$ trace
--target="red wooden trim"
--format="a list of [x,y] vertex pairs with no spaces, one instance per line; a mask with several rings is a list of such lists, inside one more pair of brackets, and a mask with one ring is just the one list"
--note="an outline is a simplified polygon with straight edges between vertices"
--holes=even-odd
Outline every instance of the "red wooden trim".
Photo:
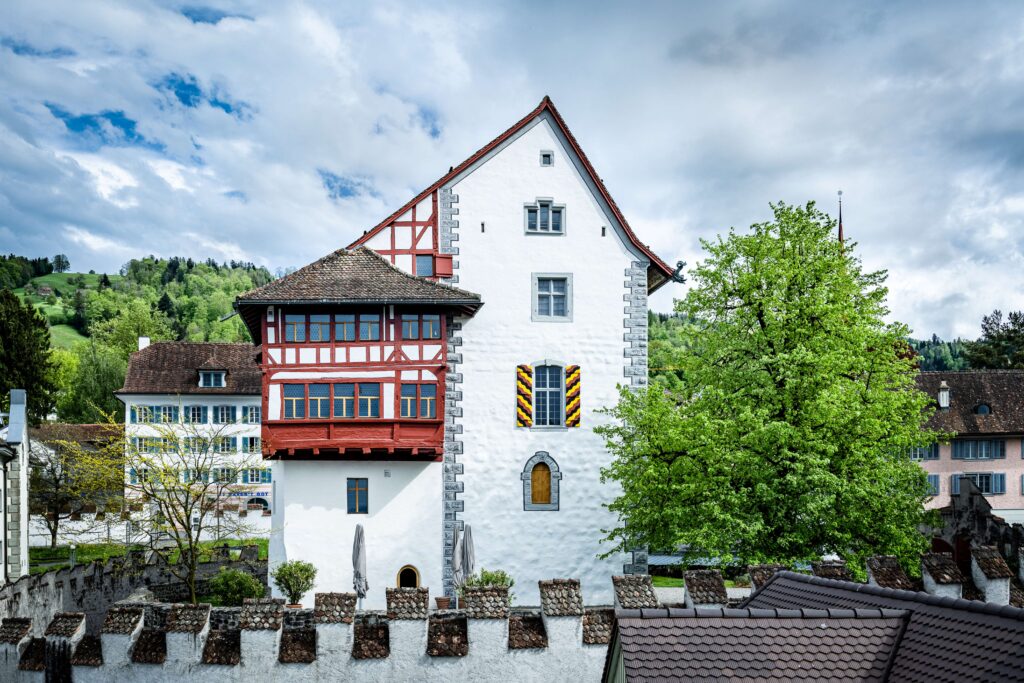
[[621,225],[632,244],[651,259],[651,263],[668,278],[675,272],[646,245],[642,243],[633,231],[610,194],[549,97],[545,96],[539,105],[519,121],[439,179],[392,214],[349,245],[349,249],[359,246],[378,233],[424,199],[471,166],[518,132],[544,111],[548,111],[567,139],[600,193],[611,209],[615,218]]

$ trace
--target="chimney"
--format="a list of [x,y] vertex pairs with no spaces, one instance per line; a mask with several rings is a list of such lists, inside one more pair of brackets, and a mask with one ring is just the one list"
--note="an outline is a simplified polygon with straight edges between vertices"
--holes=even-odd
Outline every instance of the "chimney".
[[1008,605],[1010,597],[1010,580],[1013,575],[1009,567],[998,551],[995,546],[980,546],[972,548],[971,567],[972,577],[975,583],[984,594],[986,602],[1001,605]]
[[23,443],[27,440],[27,394],[25,389],[10,389],[10,406],[7,418],[7,435],[5,439],[9,444],[15,445]]
[[950,406],[950,389],[946,381],[942,380],[940,384],[937,397],[939,408],[943,410],[948,410]]
[[921,556],[921,567],[923,587],[927,593],[941,597],[961,598],[964,578],[950,553],[928,553]]
[[138,350],[140,351],[146,348],[150,345],[150,337],[146,336],[140,336],[138,339]]

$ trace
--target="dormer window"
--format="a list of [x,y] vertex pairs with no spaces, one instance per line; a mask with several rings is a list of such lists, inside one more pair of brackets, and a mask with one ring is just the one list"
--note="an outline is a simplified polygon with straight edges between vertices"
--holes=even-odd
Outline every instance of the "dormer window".
[[978,415],[987,415],[991,414],[991,406],[985,403],[979,403],[974,409],[974,413]]
[[199,386],[206,388],[221,388],[225,386],[225,371],[200,371],[200,381]]

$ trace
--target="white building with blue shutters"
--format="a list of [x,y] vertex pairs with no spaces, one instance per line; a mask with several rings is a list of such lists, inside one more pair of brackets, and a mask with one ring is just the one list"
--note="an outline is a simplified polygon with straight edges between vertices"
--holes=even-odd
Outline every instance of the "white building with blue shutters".
[[[262,461],[260,372],[257,360],[258,349],[250,344],[175,342],[154,342],[144,337],[139,339],[139,350],[130,357],[124,386],[115,394],[124,403],[126,435],[131,448],[156,454],[166,447],[165,440],[174,438],[186,444],[192,439],[212,441],[216,457],[210,472],[182,472],[183,477],[220,477],[220,482],[229,477],[238,485],[226,489],[222,500],[216,502],[221,515],[245,513],[247,527],[264,534],[269,532],[273,495],[272,463]],[[133,485],[143,474],[130,469],[126,474],[127,482]],[[212,534],[216,534],[216,519],[207,522]]]

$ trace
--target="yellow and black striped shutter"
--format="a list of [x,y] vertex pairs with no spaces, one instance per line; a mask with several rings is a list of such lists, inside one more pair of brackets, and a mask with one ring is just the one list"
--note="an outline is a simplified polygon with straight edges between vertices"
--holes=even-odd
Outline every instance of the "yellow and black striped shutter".
[[581,388],[580,383],[581,372],[579,365],[567,365],[565,369],[565,423],[566,427],[580,427],[580,412],[581,408],[580,397]]
[[529,364],[517,365],[516,376],[516,391],[517,395],[516,414],[516,423],[518,427],[533,427],[533,370]]

